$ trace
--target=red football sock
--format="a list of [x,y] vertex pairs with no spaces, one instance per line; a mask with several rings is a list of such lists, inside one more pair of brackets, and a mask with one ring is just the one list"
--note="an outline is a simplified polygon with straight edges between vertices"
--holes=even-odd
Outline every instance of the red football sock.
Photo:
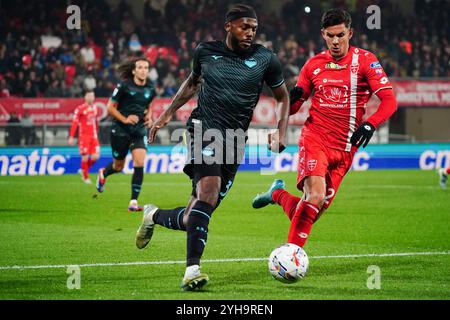
[[89,158],[88,163],[88,168],[91,168],[94,164],[96,161],[97,160],[91,160],[93,159]]
[[450,167],[448,168],[447,168],[445,172],[446,172],[447,175],[450,175]]
[[81,163],[81,168],[83,176],[84,179],[88,179],[88,170],[89,172],[88,160],[82,160]]
[[313,224],[319,212],[319,208],[312,204],[305,201],[302,201],[298,207],[291,221],[291,224],[288,236],[288,242],[303,247],[306,242],[311,230]]
[[272,192],[272,199],[273,201],[281,206],[288,217],[290,221],[291,220],[296,210],[297,206],[301,199],[292,195],[285,190],[283,189],[278,189]]

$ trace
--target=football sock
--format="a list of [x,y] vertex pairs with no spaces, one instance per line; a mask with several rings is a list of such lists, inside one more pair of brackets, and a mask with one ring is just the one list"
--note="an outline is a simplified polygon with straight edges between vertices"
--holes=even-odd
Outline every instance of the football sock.
[[293,217],[296,210],[297,206],[301,199],[292,195],[285,190],[283,189],[278,189],[272,192],[272,200],[283,208],[284,211],[291,221]]
[[186,207],[180,207],[170,210],[163,210],[161,209],[157,210],[153,216],[153,221],[157,224],[173,230],[181,230],[186,231],[186,227],[183,221],[183,218]]
[[311,230],[313,224],[319,212],[319,208],[311,203],[305,201],[301,201],[292,219],[288,236],[288,242],[303,247],[306,242]]
[[88,160],[82,160],[81,163],[81,169],[83,176],[84,179],[88,179],[88,170],[89,172]]
[[88,168],[91,168],[94,164],[96,161],[97,160],[91,160],[93,159],[89,158],[88,163]]
[[138,199],[141,190],[143,179],[143,167],[134,167],[134,171],[132,176],[131,195],[131,199]]
[[214,207],[207,203],[203,201],[197,200],[194,206],[191,210],[189,214],[186,228],[187,232],[187,267],[194,265],[200,265],[200,259],[204,250],[207,241],[208,229],[209,221],[213,211],[214,211]]
[[121,171],[115,171],[113,168],[113,162],[110,162],[105,168],[103,172],[103,174],[104,178],[105,178],[110,175],[113,174],[120,172]]

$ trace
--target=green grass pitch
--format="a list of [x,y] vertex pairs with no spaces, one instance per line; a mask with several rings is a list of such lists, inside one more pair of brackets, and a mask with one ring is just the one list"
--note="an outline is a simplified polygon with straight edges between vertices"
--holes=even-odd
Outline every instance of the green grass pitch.
[[[275,247],[285,242],[289,226],[288,220],[280,207],[271,206],[258,210],[251,209],[251,200],[257,192],[265,191],[275,177],[285,179],[289,191],[295,192],[295,173],[286,173],[270,176],[240,171],[230,192],[211,220],[208,242],[203,258],[202,270],[210,276],[210,282],[202,292],[181,292],[179,287],[183,274],[186,245],[184,233],[157,226],[152,241],[146,250],[137,250],[133,239],[141,220],[141,213],[130,214],[126,210],[129,198],[131,176],[121,174],[109,178],[104,193],[93,199],[95,186],[83,184],[79,176],[0,177],[0,299],[290,299],[450,299],[450,189],[442,190],[438,186],[436,173],[429,171],[369,171],[365,172],[350,172],[345,179],[331,207],[316,224],[305,248],[310,258],[310,267],[306,278],[294,284],[286,285],[273,280],[268,271],[265,259]],[[190,182],[185,175],[154,175],[146,174],[140,199],[141,203],[152,202],[163,208],[171,208],[184,205],[190,196]],[[67,265],[80,265],[80,289],[67,289]],[[368,289],[368,266],[380,267],[381,289]],[[352,256],[348,255],[393,254],[389,256]],[[12,266],[32,266],[33,268],[12,268]],[[216,261],[221,259],[237,259],[230,261]],[[131,264],[157,262],[161,264]],[[262,258],[259,260],[244,260],[248,258]],[[417,256],[409,253],[425,253]]]

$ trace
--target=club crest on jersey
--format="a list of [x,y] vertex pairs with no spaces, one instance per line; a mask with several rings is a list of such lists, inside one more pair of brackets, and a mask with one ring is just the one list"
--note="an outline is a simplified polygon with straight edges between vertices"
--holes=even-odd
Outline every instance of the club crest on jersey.
[[253,58],[251,58],[246,60],[245,59],[245,64],[250,68],[252,68],[256,66],[257,65],[257,61]]
[[332,62],[325,64],[325,69],[329,69],[340,70],[347,68],[348,65],[347,64],[343,65],[342,66],[336,63]]
[[352,64],[350,68],[351,72],[351,73],[356,74],[358,73],[359,68],[359,64],[353,64],[353,66]]
[[317,163],[317,160],[313,159],[312,160],[308,160],[307,162],[307,166],[309,171],[313,171],[316,167]]

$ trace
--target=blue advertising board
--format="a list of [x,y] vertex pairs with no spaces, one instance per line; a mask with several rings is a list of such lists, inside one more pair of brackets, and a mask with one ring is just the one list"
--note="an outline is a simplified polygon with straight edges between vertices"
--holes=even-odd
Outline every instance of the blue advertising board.
[[[435,144],[400,144],[370,145],[365,149],[358,151],[355,156],[352,169],[357,170],[388,169],[413,169],[430,170],[450,166],[450,144],[437,143]],[[80,166],[80,156],[76,147],[50,147],[46,148],[0,148],[0,176],[31,175],[57,175],[77,173]],[[296,172],[298,162],[298,146],[288,146],[282,154],[271,154],[265,147],[248,146],[244,160],[239,170],[244,171],[260,171]],[[185,150],[179,146],[149,146],[145,163],[145,173],[181,173],[185,162]],[[101,157],[90,170],[95,172],[112,160],[111,147],[101,147]],[[131,155],[127,156],[124,173],[132,173]]]

